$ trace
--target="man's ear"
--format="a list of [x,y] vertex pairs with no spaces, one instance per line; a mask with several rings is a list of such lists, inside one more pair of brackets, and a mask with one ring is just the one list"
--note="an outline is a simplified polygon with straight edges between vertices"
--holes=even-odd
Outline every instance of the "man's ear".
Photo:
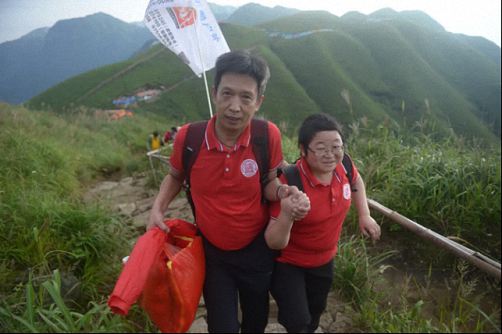
[[214,85],[213,85],[211,89],[211,95],[214,101],[216,99],[216,95],[217,91]]
[[260,95],[257,99],[257,104],[256,102],[257,107],[256,111],[258,111],[260,108],[265,98],[265,96],[264,95]]

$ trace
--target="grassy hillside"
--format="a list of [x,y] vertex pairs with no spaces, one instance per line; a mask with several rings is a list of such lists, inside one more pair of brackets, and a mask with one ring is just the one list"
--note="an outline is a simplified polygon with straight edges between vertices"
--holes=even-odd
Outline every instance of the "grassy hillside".
[[29,106],[36,109],[47,108],[62,112],[66,108],[71,108],[78,105],[82,105],[95,108],[113,108],[112,100],[122,95],[131,95],[135,90],[147,86],[158,87],[163,86],[168,87],[191,75],[190,69],[178,65],[178,58],[158,45],[130,60],[91,71],[62,83],[48,90],[43,94],[29,101]]
[[[49,109],[57,111],[63,111],[79,105],[95,108],[107,109],[114,108],[112,101],[119,96],[132,94],[139,89],[149,87],[165,89],[169,91],[163,95],[155,103],[142,105],[139,111],[153,111],[180,120],[193,120],[205,116],[208,109],[203,81],[195,76],[174,54],[160,45],[156,45],[147,51],[129,60],[86,73],[66,81],[48,90],[43,94],[32,99],[28,104],[31,108],[40,109]],[[234,41],[231,48],[242,48],[248,45],[258,45],[266,41],[266,36],[262,31],[230,25],[226,25],[225,34],[228,40]],[[179,84],[179,89],[174,87]]]
[[298,12],[300,10],[278,6],[271,8],[267,7],[254,3],[249,3],[236,9],[225,21],[231,23],[247,26],[253,26],[263,22],[270,21],[276,19],[280,17],[292,15]]
[[97,13],[81,18],[68,19],[59,21],[50,28],[38,30],[17,40],[6,42],[0,44],[0,66],[2,70],[0,77],[0,100],[12,103],[21,103],[39,94],[58,83],[71,77],[102,66],[125,60],[135,53],[143,44],[153,38],[147,28],[127,23],[103,13]]
[[146,169],[148,164],[144,157],[146,137],[152,128],[163,129],[169,125],[166,120],[154,115],[146,117],[137,116],[113,121],[82,111],[63,116],[45,112],[35,112],[2,104],[0,108],[0,148],[2,153],[0,157],[0,200],[1,260],[0,266],[2,270],[0,295],[10,292],[18,279],[22,278],[28,268],[38,275],[50,273],[51,269],[60,268],[61,272],[71,271],[85,282],[83,288],[90,295],[98,282],[107,282],[107,259],[121,248],[116,244],[122,241],[112,236],[122,229],[116,218],[98,206],[87,206],[81,199],[86,186],[98,178],[112,174],[126,175]]
[[[136,327],[113,316],[107,308],[105,301],[121,268],[120,258],[134,236],[122,217],[112,213],[103,204],[83,202],[82,195],[90,183],[111,174],[126,176],[146,170],[149,164],[144,154],[146,137],[153,128],[162,129],[172,124],[157,115],[137,116],[110,121],[85,111],[76,111],[62,116],[48,112],[38,112],[0,104],[0,198],[0,300],[0,331],[23,332],[93,332],[99,329],[112,332],[120,331],[131,332]],[[12,317],[10,312],[18,313],[20,317]],[[26,321],[18,320],[26,315]]]
[[[497,146],[500,134],[500,63],[495,62],[493,50],[487,45],[446,32],[429,17],[419,12],[396,13],[390,9],[367,16],[356,13],[339,18],[326,12],[304,12],[283,18],[252,28],[228,24],[221,25],[231,49],[247,48],[264,56],[270,63],[272,75],[262,113],[274,122],[286,124],[293,130],[309,112],[322,111],[332,114],[348,125],[362,118],[374,124],[383,119],[394,126],[409,129],[418,128],[424,118],[434,119],[439,135],[446,136],[452,131],[467,138],[476,137]],[[188,68],[170,52],[157,45],[136,58],[75,77],[51,89],[30,101],[29,106],[35,108],[50,108],[57,110],[80,105],[96,108],[111,108],[113,99],[121,95],[130,95],[140,88],[151,87],[163,88],[166,92],[153,103],[140,104],[137,111],[147,111],[168,115],[179,122],[207,118],[209,114],[203,81],[192,74]],[[212,70],[207,74],[211,85]]]
[[268,31],[274,32],[297,33],[319,29],[329,28],[334,29],[339,19],[338,17],[326,11],[308,11],[306,12],[302,12],[289,17],[285,17],[269,22],[260,25]]
[[[484,134],[486,127],[473,113],[474,108],[467,95],[465,96],[451,85],[449,80],[436,71],[415,49],[414,44],[393,24],[384,22],[371,24],[367,27],[351,28],[352,35],[361,41],[371,52],[373,59],[378,65],[382,81],[386,83],[389,90],[385,103],[398,112],[401,101],[405,102],[406,108],[403,113],[410,124],[417,121],[426,112],[431,113],[439,120],[444,129],[451,127],[459,133],[469,136],[479,136],[488,139],[494,136],[488,136]],[[427,98],[429,107],[425,102]]]
[[[157,331],[137,305],[126,318],[112,314],[105,303],[121,270],[120,259],[138,234],[127,225],[127,218],[119,216],[100,204],[84,202],[82,196],[89,183],[113,173],[128,175],[146,170],[148,165],[144,155],[145,136],[154,128],[160,129],[174,125],[171,119],[148,113],[113,121],[98,117],[88,110],[73,110],[63,114],[36,111],[0,104],[0,252],[0,326],[4,332],[148,332]],[[368,196],[442,234],[455,237],[467,245],[500,261],[500,150],[488,150],[453,136],[439,143],[428,136],[417,136],[391,132],[381,121],[376,128],[361,123],[352,125],[353,134],[347,145],[367,185]],[[392,291],[381,275],[388,267],[381,262],[392,253],[369,254],[369,242],[350,236],[358,227],[352,213],[347,220],[337,261],[335,290],[353,307],[354,328],[369,332],[403,332],[412,329],[422,332],[498,332],[500,327],[500,300],[492,305],[481,301],[501,286],[486,279],[469,266],[448,256],[431,244],[377,216],[388,240],[407,240],[402,252],[414,254],[410,259],[432,272],[448,270],[448,300],[439,300],[433,286],[413,281],[418,292]],[[291,162],[298,154],[294,139],[283,137],[285,157]],[[269,49],[259,49],[275,65],[274,58]],[[457,266],[464,268],[457,274]]]
[[[495,135],[500,135],[499,114],[500,96],[498,86],[500,82],[500,68],[482,51],[477,51],[469,44],[457,41],[455,36],[427,22],[424,18],[413,13],[404,12],[404,18],[396,14],[390,18],[374,20],[356,15],[357,18],[328,19],[330,13],[306,12],[263,25],[268,31],[281,31],[298,32],[298,22],[311,22],[312,16],[322,18],[309,26],[304,23],[300,29],[323,29],[332,31],[321,31],[302,37],[286,39],[273,44],[274,49],[299,77],[299,81],[317,95],[314,100],[322,105],[323,111],[329,112],[326,106],[330,105],[334,109],[345,110],[339,94],[345,88],[354,96],[352,104],[360,103],[361,111],[369,118],[381,117],[381,110],[393,119],[409,126],[418,121],[426,113],[432,114],[444,130],[451,128],[467,137],[478,136],[490,141],[497,139],[486,131],[487,125]],[[442,49],[440,57],[428,55]],[[347,122],[349,118],[342,115],[341,119]],[[328,92],[332,87],[336,94]],[[455,54],[458,60],[451,61]],[[475,81],[467,80],[472,75]],[[353,106],[354,114],[359,116]],[[348,80],[354,81],[349,86]],[[337,68],[332,67],[337,62]]]
[[[343,51],[357,49],[358,45],[350,40],[347,36],[332,32],[324,32],[296,40],[284,40],[278,39],[273,45],[273,50],[295,77],[296,82],[302,83],[303,87],[311,99],[317,103],[322,111],[333,115],[343,123],[347,125],[355,119],[362,117],[366,117],[374,121],[385,118],[386,112],[365,96],[364,91],[354,79],[343,66],[345,60],[335,54],[331,45],[341,40],[348,42]],[[370,59],[364,57],[364,53],[356,53],[368,67],[370,72],[374,69]],[[345,101],[341,94],[343,90],[349,90],[350,104]],[[366,84],[371,85],[371,80]]]

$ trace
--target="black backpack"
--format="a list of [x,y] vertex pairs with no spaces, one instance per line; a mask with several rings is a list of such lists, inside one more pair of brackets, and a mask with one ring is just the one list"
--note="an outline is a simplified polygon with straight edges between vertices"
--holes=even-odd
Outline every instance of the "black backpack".
[[[298,168],[297,168],[296,164],[291,164],[286,166],[282,167],[280,172],[283,173],[287,181],[288,185],[293,185],[297,187],[300,191],[304,191],[303,183],[302,183]],[[352,160],[348,154],[344,153],[344,156],[342,160],[342,163],[346,172],[346,175],[349,181],[351,188],[352,192],[356,192],[358,190],[353,187],[353,175]]]
[[[194,216],[195,218],[195,209],[190,190],[190,177],[192,167],[198,156],[204,137],[205,132],[207,127],[208,121],[200,121],[202,122],[191,123],[188,128],[185,140],[183,145],[182,158],[182,165],[185,176],[185,180],[183,185]],[[260,175],[260,180],[262,192],[262,201],[265,201],[264,192],[264,188],[267,182],[269,168],[268,129],[268,121],[257,119],[252,119],[251,124],[251,141],[253,152],[257,162]]]

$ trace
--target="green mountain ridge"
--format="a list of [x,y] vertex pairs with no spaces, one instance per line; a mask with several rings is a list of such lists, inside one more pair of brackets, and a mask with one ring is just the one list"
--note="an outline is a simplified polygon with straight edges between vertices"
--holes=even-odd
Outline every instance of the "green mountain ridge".
[[301,12],[297,9],[287,8],[286,7],[278,6],[271,8],[254,3],[249,3],[236,9],[229,17],[224,20],[224,22],[229,23],[247,26],[254,26],[259,24],[277,19],[285,16],[289,16]]
[[85,17],[58,21],[55,25],[50,28],[37,29],[19,39],[0,44],[0,101],[12,103],[21,103],[39,94],[58,83],[74,76],[102,66],[127,59],[139,49],[145,42],[154,38],[147,28],[127,23],[103,13],[96,13]]
[[209,6],[216,19],[218,22],[226,20],[234,11],[238,8],[231,6],[225,6],[219,5],[212,3],[208,2]]
[[[227,23],[220,25],[231,49],[247,48],[264,56],[270,64],[272,75],[260,113],[278,124],[282,122],[294,129],[308,113],[323,111],[334,115],[347,127],[355,122],[369,122],[369,126],[379,124],[383,121],[410,129],[426,121],[435,123],[435,130],[444,133],[454,132],[465,137],[476,137],[491,142],[500,142],[500,48],[484,39],[449,33],[424,13],[410,11],[398,13],[390,10],[383,10],[367,16],[355,12],[339,17],[323,11],[307,11],[284,17],[251,28]],[[95,70],[67,80],[29,101],[30,108],[62,110],[78,105],[94,108],[113,108],[111,101],[118,96],[131,94],[142,87],[175,87],[166,91],[156,102],[140,104],[137,110],[162,113],[181,121],[191,121],[209,117],[203,81],[199,79],[171,52],[158,45],[132,59]],[[132,68],[108,83],[93,94],[86,95],[92,88],[134,64]],[[207,75],[211,83],[212,70]]]

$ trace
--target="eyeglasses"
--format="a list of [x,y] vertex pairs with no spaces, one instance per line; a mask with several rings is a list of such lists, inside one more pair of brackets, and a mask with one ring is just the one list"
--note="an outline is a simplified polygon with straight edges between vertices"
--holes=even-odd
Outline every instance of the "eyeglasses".
[[328,155],[330,153],[334,155],[335,155],[342,152],[344,148],[343,145],[335,145],[337,146],[327,147],[323,148],[321,147],[314,149],[309,148],[311,147],[307,147],[309,151],[311,151],[315,155],[318,157],[320,157]]

